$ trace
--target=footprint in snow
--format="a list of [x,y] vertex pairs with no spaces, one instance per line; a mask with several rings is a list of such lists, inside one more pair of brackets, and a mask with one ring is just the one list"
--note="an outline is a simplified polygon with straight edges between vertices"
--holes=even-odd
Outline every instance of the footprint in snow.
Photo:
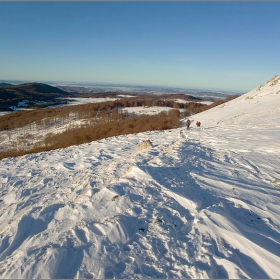
[[65,162],[63,165],[64,167],[68,169],[73,170],[76,164],[75,162]]

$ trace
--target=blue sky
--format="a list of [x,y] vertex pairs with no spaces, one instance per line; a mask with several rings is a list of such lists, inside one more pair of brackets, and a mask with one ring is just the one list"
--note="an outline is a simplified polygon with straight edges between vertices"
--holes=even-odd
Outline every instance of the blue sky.
[[280,72],[280,35],[280,2],[0,2],[0,80],[64,81],[75,82],[122,83],[140,85],[150,85],[228,90],[248,91],[264,83]]

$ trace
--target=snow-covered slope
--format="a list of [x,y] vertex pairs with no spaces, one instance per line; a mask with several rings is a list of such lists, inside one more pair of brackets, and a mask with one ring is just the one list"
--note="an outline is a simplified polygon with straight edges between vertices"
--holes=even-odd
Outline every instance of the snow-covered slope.
[[[0,160],[0,232],[1,236],[0,251],[0,274],[2,278],[195,278],[277,278],[280,274],[280,171],[280,151],[279,147],[280,129],[279,111],[280,99],[279,76],[258,90],[254,90],[230,102],[192,117],[192,121],[200,120],[203,126],[196,128],[193,122],[189,131],[185,128],[121,136],[59,150],[15,158]],[[151,140],[152,146],[142,150],[137,149],[138,145],[145,140]]]
[[265,84],[243,95],[238,98],[223,104],[212,109],[201,113],[198,115],[194,115],[192,119],[196,119],[199,118],[204,127],[214,126],[219,124],[222,127],[234,124],[237,125],[252,127],[252,126],[259,127],[263,125],[274,126],[279,126],[279,108],[278,108],[280,97],[280,76],[277,75]]

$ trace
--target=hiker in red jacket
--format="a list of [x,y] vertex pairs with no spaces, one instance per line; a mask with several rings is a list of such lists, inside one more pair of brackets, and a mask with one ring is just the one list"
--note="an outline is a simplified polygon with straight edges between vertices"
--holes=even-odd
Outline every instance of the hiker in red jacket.
[[196,123],[197,127],[200,127],[201,123],[202,122],[198,121]]

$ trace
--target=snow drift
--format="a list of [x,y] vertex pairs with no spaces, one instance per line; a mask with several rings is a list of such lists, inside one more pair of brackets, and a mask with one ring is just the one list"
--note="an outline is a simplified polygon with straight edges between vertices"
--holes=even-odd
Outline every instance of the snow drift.
[[[190,129],[183,128],[114,137],[78,146],[15,158],[8,158],[0,161],[0,235],[0,274],[2,278],[219,278],[278,278],[280,273],[280,190],[280,148],[278,143],[280,136],[279,106],[280,102],[280,76],[276,76],[266,84],[227,103],[193,116]],[[150,141],[151,145],[137,153],[137,148],[143,141]],[[203,125],[198,129],[194,124],[198,119]]]

